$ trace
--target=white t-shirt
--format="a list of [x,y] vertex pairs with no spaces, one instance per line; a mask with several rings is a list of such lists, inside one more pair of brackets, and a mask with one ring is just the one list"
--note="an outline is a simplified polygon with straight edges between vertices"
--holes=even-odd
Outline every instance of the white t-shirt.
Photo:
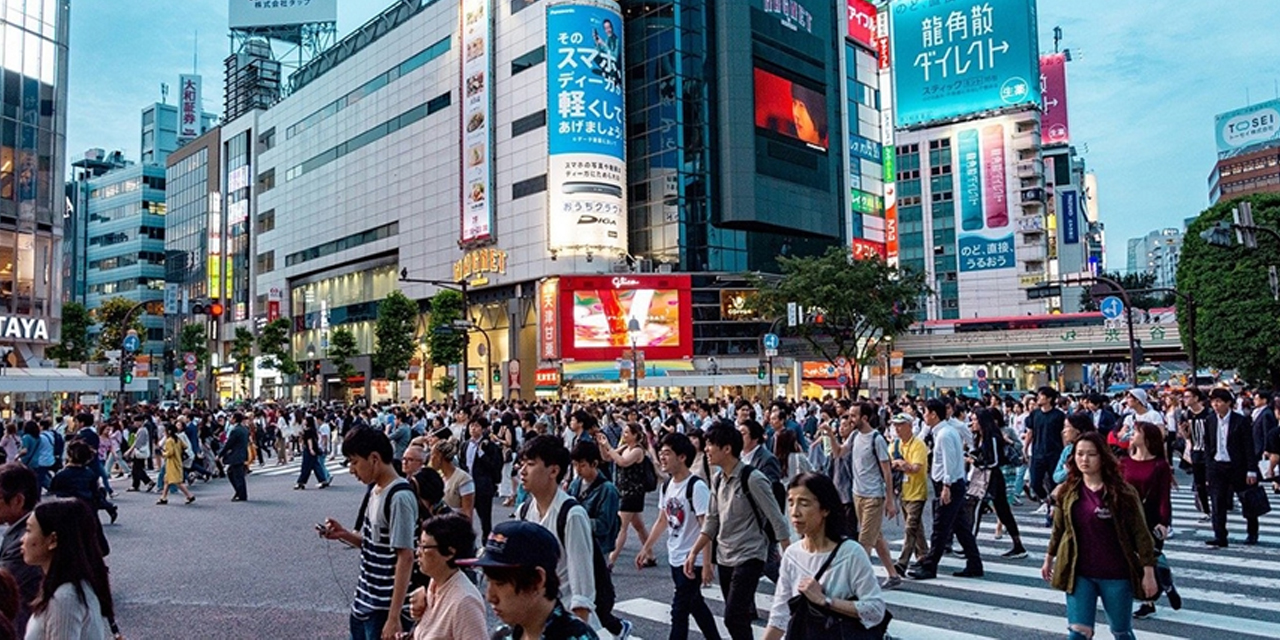
[[[667,549],[670,566],[682,566],[697,541],[701,528],[697,518],[706,516],[709,508],[710,491],[706,482],[691,474],[683,481],[677,482],[673,479],[659,497],[659,504],[667,520],[668,530]],[[692,481],[696,482],[693,488],[693,503],[691,512],[687,497],[687,484]]]
[[867,552],[855,540],[848,540],[835,551],[812,553],[805,550],[802,542],[791,544],[783,553],[768,625],[785,631],[790,620],[789,599],[799,593],[798,584],[802,578],[815,576],[832,552],[837,554],[819,580],[825,594],[835,600],[856,600],[855,606],[864,625],[873,626],[881,622],[885,612],[885,603]]

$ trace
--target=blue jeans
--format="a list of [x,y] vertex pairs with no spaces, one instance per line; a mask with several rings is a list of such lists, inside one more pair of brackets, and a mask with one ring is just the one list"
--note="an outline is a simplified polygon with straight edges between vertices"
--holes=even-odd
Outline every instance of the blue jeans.
[[376,611],[366,619],[362,620],[356,618],[353,614],[349,616],[349,622],[350,636],[351,640],[380,640],[383,627],[385,626],[389,612],[387,611]]
[[1068,636],[1069,640],[1084,640],[1090,637],[1073,629],[1077,625],[1093,629],[1096,621],[1097,602],[1100,597],[1113,635],[1116,640],[1130,640],[1134,638],[1132,627],[1133,587],[1128,579],[1095,579],[1082,576],[1076,576],[1073,593],[1067,594],[1066,600],[1069,631]]
[[96,459],[91,463],[90,468],[97,472],[100,477],[101,477],[103,486],[108,495],[114,492],[109,484],[110,475],[107,471],[102,460]]
[[688,579],[683,572],[683,566],[672,566],[671,571],[675,588],[670,614],[672,619],[669,640],[687,640],[689,629],[689,617],[692,615],[706,640],[720,640],[719,632],[716,626],[714,617],[701,593],[701,566],[695,568],[696,579]]
[[327,483],[332,482],[332,477],[330,472],[325,465],[326,463],[327,454],[321,454],[317,455],[316,470],[316,474],[320,482]]

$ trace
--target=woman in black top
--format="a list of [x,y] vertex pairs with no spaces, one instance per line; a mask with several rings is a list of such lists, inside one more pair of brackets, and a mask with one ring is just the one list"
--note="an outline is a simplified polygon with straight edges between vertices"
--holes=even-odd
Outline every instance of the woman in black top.
[[[1013,543],[1013,548],[1001,556],[1012,559],[1020,559],[1027,556],[1027,552],[1022,543],[1017,522],[1013,515],[1009,504],[1005,479],[1000,467],[1005,463],[1003,450],[1005,442],[1001,425],[1002,418],[997,409],[983,408],[974,412],[973,419],[977,427],[975,434],[975,454],[972,460],[976,471],[988,475],[987,496],[991,501],[999,521],[1007,530]],[[980,525],[982,511],[979,507],[974,523],[975,535]]]

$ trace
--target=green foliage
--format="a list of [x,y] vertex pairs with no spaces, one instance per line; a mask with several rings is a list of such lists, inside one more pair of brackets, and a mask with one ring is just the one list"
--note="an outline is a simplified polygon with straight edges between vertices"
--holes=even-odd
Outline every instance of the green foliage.
[[[833,245],[823,255],[810,257],[778,257],[782,278],[773,282],[752,276],[761,293],[754,299],[754,307],[764,318],[785,318],[788,303],[797,303],[809,313],[821,312],[824,322],[820,324],[808,322],[782,331],[801,337],[821,356],[832,363],[841,356],[861,366],[873,362],[880,341],[906,331],[915,320],[920,301],[929,291],[923,274],[899,269],[879,260],[850,260],[850,251]],[[854,367],[851,387],[856,390],[861,384],[859,367]]]
[[[465,333],[451,331],[453,321],[465,319],[461,292],[449,290],[441,290],[431,300],[431,313],[428,325],[427,343],[432,363],[439,365],[448,365],[461,362],[466,343]],[[446,328],[443,332],[436,330],[441,327]]]
[[415,329],[418,313],[418,305],[398,290],[392,292],[379,303],[377,320],[375,326],[375,347],[372,359],[375,368],[381,370],[384,377],[394,383],[402,379],[401,372],[408,367],[416,348],[415,339]]
[[93,346],[89,338],[89,330],[94,323],[92,316],[84,306],[78,303],[71,302],[64,305],[62,309],[61,342],[48,350],[49,357],[57,360],[60,366],[65,367],[71,362],[84,362],[89,360],[90,352]]
[[258,337],[257,341],[259,354],[264,357],[264,366],[275,369],[280,372],[282,376],[297,376],[300,372],[300,368],[293,356],[289,343],[289,339],[291,324],[287,318],[279,318],[264,326]]
[[203,322],[186,324],[181,329],[179,340],[179,354],[189,352],[195,355],[198,367],[203,368],[208,360],[209,352],[207,347],[208,339],[207,332]]
[[447,396],[452,395],[457,388],[457,380],[451,376],[443,376],[435,382],[433,386],[440,394]]
[[98,336],[97,350],[95,354],[95,360],[106,360],[105,351],[122,349],[123,341],[128,329],[133,329],[139,334],[140,338],[145,337],[146,332],[140,319],[141,309],[133,315],[128,327],[124,326],[125,317],[136,303],[121,297],[116,297],[104,301],[101,306],[93,311],[93,316],[102,328]]
[[[1188,348],[1194,338],[1201,366],[1237,370],[1244,379],[1255,383],[1267,381],[1280,389],[1280,304],[1275,301],[1269,288],[1268,265],[1280,265],[1280,248],[1275,237],[1264,233],[1257,233],[1258,249],[1248,249],[1238,244],[1225,248],[1209,246],[1199,235],[1218,221],[1232,221],[1232,207],[1241,200],[1220,203],[1206,210],[1189,226],[1183,242],[1177,275],[1178,290],[1191,294],[1196,301],[1198,327],[1193,337],[1187,329],[1189,309],[1181,304],[1177,310],[1183,345]],[[1280,194],[1250,195],[1256,226],[1280,229]]]
[[244,398],[248,396],[254,374],[253,352],[255,339],[252,332],[247,327],[237,327],[231,344],[230,355],[234,359],[237,373],[240,377],[241,394]]
[[[1147,310],[1174,306],[1176,302],[1175,294],[1158,292],[1138,293],[1132,292],[1145,290],[1156,286],[1156,274],[1148,272],[1121,274],[1114,272],[1103,272],[1098,275],[1118,281],[1124,289],[1129,292],[1130,302],[1135,309],[1143,309]],[[1079,303],[1082,311],[1094,312],[1099,310],[1099,300],[1094,300],[1089,290],[1081,291]]]
[[355,337],[351,331],[345,328],[340,328],[333,332],[330,338],[328,355],[342,380],[345,387],[346,380],[359,374],[356,369],[349,361],[358,355],[357,345]]

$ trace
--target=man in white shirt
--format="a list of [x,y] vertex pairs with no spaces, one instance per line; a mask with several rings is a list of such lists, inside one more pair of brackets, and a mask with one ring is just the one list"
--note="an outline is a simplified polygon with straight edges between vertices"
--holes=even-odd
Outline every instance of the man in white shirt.
[[933,523],[929,553],[920,563],[920,567],[908,573],[913,580],[935,579],[944,547],[949,545],[953,534],[963,548],[967,562],[964,570],[953,573],[956,577],[982,577],[984,572],[977,544],[971,526],[963,508],[967,486],[964,470],[964,452],[963,441],[953,426],[942,421],[947,409],[940,400],[932,399],[927,402],[924,417],[926,423],[933,431],[934,442],[933,461],[930,473],[936,497],[933,507]]

